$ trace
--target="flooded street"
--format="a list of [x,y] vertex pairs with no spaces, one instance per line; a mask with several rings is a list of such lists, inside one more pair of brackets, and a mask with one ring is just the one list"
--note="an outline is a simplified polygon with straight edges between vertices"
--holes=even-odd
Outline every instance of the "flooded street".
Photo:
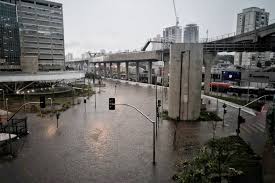
[[[79,105],[73,107],[61,114],[58,129],[56,127],[56,119],[51,117],[41,118],[35,115],[28,115],[30,134],[18,140],[14,145],[17,151],[17,157],[11,161],[3,160],[0,161],[0,172],[1,182],[90,182],[172,182],[171,177],[176,171],[175,165],[178,161],[192,157],[193,153],[208,139],[212,137],[212,127],[211,123],[179,123],[177,133],[175,133],[176,125],[172,122],[164,120],[160,125],[156,143],[156,166],[152,166],[152,124],[142,116],[131,108],[123,106],[116,106],[116,111],[109,111],[108,101],[109,97],[116,97],[116,103],[127,103],[135,106],[140,109],[152,119],[155,120],[155,89],[150,86],[139,86],[120,83],[116,86],[115,82],[107,81],[107,87],[101,88],[101,92],[96,94],[96,109],[95,106],[95,96],[93,96],[87,101],[86,108],[83,102]],[[222,130],[217,130],[217,135],[220,136],[233,132],[231,128],[227,128],[226,132]],[[161,96],[160,90],[157,95]],[[96,88],[97,92],[100,90]]]
[[160,129],[156,144],[156,158],[157,164],[154,168],[152,164],[152,124],[134,110],[130,108],[122,106],[116,106],[116,111],[109,111],[108,106],[108,97],[115,97],[117,103],[128,103],[134,105],[143,111],[153,119],[155,119],[155,91],[151,88],[145,88],[137,86],[125,85],[120,85],[115,88],[115,83],[107,83],[107,87],[101,89],[101,93],[97,93],[97,105],[95,110],[95,98],[94,96],[87,100],[86,109],[85,113],[85,103],[77,105],[61,114],[58,130],[56,127],[56,122],[55,117],[40,118],[34,115],[29,115],[29,126],[30,134],[22,139],[18,140],[19,148],[17,157],[11,161],[1,161],[0,168],[0,172],[1,182],[169,182],[174,172],[174,166],[177,155],[173,149],[173,143],[174,127],[173,123],[165,121],[160,125]]

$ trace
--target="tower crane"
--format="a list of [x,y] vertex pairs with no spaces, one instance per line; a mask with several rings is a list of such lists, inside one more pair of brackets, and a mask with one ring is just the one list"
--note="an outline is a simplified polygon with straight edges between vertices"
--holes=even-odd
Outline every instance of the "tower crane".
[[177,14],[175,2],[175,0],[173,0],[174,11],[176,19],[176,26],[180,25],[179,24],[179,18]]

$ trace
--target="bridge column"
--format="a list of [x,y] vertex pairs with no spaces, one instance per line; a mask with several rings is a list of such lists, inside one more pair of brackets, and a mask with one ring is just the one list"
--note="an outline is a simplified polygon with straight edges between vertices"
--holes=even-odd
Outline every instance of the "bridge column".
[[152,62],[150,61],[148,61],[148,84],[152,84]]
[[126,71],[126,80],[129,80],[129,62],[127,62],[125,63]]
[[164,86],[168,86],[169,82],[169,76],[168,78],[169,72],[169,61],[164,61],[163,76],[163,82]]
[[204,53],[204,60],[203,58],[204,62],[205,69],[204,76],[204,94],[209,94],[210,90],[211,75],[211,71],[212,65],[216,56],[216,53]]
[[94,75],[96,75],[96,63],[93,63],[94,67]]
[[117,75],[118,79],[122,78],[120,76],[121,71],[120,68],[120,62],[118,62],[117,65]]
[[106,79],[107,75],[107,67],[105,61],[104,63],[104,76]]
[[103,64],[99,63],[99,76],[102,77],[102,65]]
[[112,66],[112,62],[109,63],[110,69],[110,78],[113,78],[113,73]]
[[139,82],[139,62],[137,60],[136,65],[136,82]]
[[203,50],[203,45],[194,43],[188,44],[176,43],[171,45],[170,52],[171,56],[169,72],[170,74],[169,84],[168,105],[168,114],[170,118],[181,120],[194,120],[198,119],[200,115],[201,103],[201,86],[202,74]]

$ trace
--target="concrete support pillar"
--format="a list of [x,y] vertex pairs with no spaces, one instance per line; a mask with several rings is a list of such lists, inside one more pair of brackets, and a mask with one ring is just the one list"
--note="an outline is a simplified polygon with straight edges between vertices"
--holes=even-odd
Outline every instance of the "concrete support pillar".
[[121,77],[121,76],[120,73],[121,75],[120,63],[119,61],[117,64],[117,78],[120,79]]
[[136,82],[139,82],[139,62],[136,62]]
[[113,71],[112,67],[112,63],[111,61],[109,65],[110,67],[110,78],[113,78]]
[[102,77],[102,64],[101,63],[97,64],[99,65],[99,76]]
[[150,60],[148,63],[148,84],[152,84],[152,63]]
[[129,62],[127,62],[125,63],[126,71],[126,80],[129,80]]
[[90,63],[88,59],[87,62],[87,73],[90,73],[91,72],[90,67]]
[[210,93],[210,89],[211,75],[211,71],[212,65],[216,56],[216,53],[204,53],[203,57],[204,61],[205,70],[204,75],[204,94],[208,94]]
[[104,64],[104,76],[106,79],[107,75],[107,67],[105,62]]
[[94,75],[96,75],[96,63],[93,63],[94,67]]
[[201,103],[201,87],[202,73],[203,51],[203,44],[193,43],[186,44],[180,43],[175,44],[171,45],[170,52],[170,74],[169,83],[168,106],[169,104],[168,113],[169,117],[180,120],[194,120],[198,119],[200,115]]
[[169,82],[169,76],[168,78],[169,74],[169,61],[164,61],[164,66],[163,73],[164,71],[163,76],[164,74],[163,78],[163,82],[164,86],[168,86]]

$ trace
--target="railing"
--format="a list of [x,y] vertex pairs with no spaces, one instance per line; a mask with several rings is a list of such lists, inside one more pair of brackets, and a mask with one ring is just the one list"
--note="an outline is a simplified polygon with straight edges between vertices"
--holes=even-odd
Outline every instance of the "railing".
[[27,118],[25,117],[26,118],[18,119],[13,119],[8,122],[4,125],[1,125],[0,130],[1,133],[5,133],[14,134],[19,137],[24,136],[22,135],[27,135],[28,133]]
[[215,41],[227,38],[232,37],[236,35],[236,32],[231,32],[233,33],[229,33],[222,35],[209,38],[201,38],[199,42],[202,43],[212,42]]

